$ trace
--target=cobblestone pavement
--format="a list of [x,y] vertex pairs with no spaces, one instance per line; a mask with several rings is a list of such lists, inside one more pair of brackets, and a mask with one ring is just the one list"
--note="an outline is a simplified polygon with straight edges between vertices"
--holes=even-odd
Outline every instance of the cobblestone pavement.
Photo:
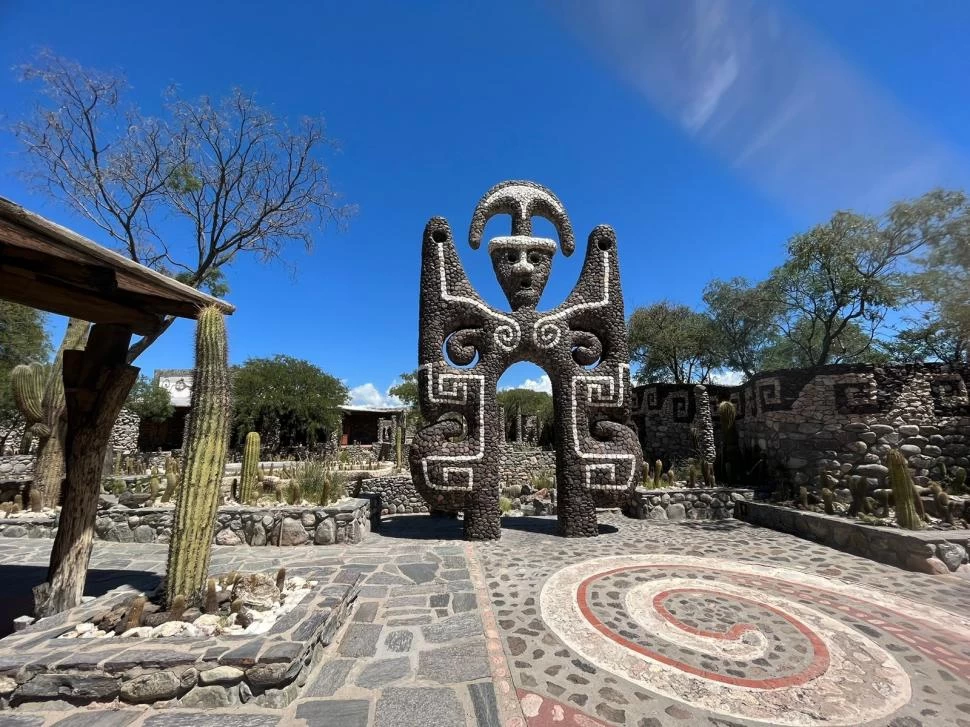
[[[277,569],[330,582],[351,582],[363,573],[365,581],[352,615],[296,701],[280,712],[246,706],[214,710],[80,709],[38,712],[19,710],[0,713],[0,725],[148,725],[152,727],[308,725],[403,727],[595,725],[703,725],[721,727],[758,724],[936,726],[970,727],[970,621],[965,616],[970,599],[970,582],[954,577],[909,573],[736,521],[660,523],[605,516],[598,539],[567,540],[555,536],[555,519],[519,518],[505,520],[502,541],[471,544],[460,541],[460,522],[423,516],[397,516],[359,546],[315,548],[215,547],[212,571]],[[92,562],[94,590],[114,587],[122,576],[148,586],[164,566],[165,546],[98,542]],[[0,539],[0,573],[15,580],[42,577],[51,541]]]

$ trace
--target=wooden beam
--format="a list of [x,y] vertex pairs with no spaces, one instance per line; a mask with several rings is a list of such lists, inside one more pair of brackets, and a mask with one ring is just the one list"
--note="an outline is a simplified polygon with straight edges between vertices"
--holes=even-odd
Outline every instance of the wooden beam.
[[0,241],[16,247],[21,247],[65,259],[83,260],[94,266],[102,266],[115,270],[120,288],[154,295],[161,301],[169,301],[177,308],[171,311],[162,309],[154,312],[159,314],[184,315],[195,317],[196,310],[208,305],[216,305],[227,316],[236,310],[231,304],[197,290],[137,263],[45,218],[41,217],[0,196]]
[[15,267],[10,267],[0,261],[0,295],[5,299],[42,310],[97,323],[125,325],[140,335],[149,335],[158,330],[163,316],[143,310],[137,301],[113,300],[105,294],[70,285],[62,281],[52,282],[35,273]]

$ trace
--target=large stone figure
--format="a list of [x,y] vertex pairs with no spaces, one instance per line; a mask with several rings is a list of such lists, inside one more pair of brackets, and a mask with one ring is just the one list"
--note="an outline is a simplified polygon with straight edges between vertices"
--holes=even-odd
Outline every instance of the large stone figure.
[[487,191],[475,210],[469,234],[471,248],[478,249],[487,221],[498,213],[512,216],[512,235],[493,238],[487,246],[496,275],[511,305],[511,313],[492,309],[473,289],[459,260],[447,220],[433,217],[425,227],[422,251],[419,348],[419,385],[422,416],[429,424],[416,433],[409,452],[413,481],[432,511],[463,511],[466,539],[500,538],[499,484],[500,415],[495,396],[498,379],[511,364],[528,360],[542,367],[552,379],[557,450],[557,495],[560,532],[568,537],[597,535],[596,506],[623,504],[637,483],[643,456],[630,420],[629,358],[614,230],[605,225],[596,227],[589,236],[585,261],[578,283],[565,302],[550,312],[535,310],[549,276],[557,246],[555,240],[532,236],[532,217],[542,217],[554,223],[564,255],[571,255],[576,243],[563,205],[549,190],[532,182],[508,181]]

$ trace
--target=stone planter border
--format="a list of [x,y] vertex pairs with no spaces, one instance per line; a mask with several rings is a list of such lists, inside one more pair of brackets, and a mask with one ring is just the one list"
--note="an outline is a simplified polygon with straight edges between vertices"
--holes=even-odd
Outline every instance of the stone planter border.
[[888,527],[872,526],[841,517],[759,502],[743,502],[735,508],[736,517],[749,523],[791,534],[826,545],[830,547],[911,571],[942,575],[955,573],[969,577],[968,552],[970,545],[970,530],[941,530],[907,531]]
[[[305,545],[358,544],[371,529],[370,498],[347,498],[331,506],[323,507],[286,507],[266,508],[229,505],[219,507],[213,541],[219,545],[277,545],[288,546]],[[156,508],[124,508],[100,510],[97,517],[95,532],[96,539],[114,542],[167,543],[171,533],[174,507]],[[59,514],[34,518],[27,517],[0,519],[0,537],[53,538],[56,532]]]
[[736,502],[753,499],[753,490],[740,488],[695,488],[673,489],[651,489],[637,487],[634,498],[634,516],[639,519],[666,520],[677,521],[687,519],[695,520],[724,519],[733,517]]
[[360,578],[353,584],[328,584],[315,589],[294,609],[280,618],[267,634],[197,638],[126,638],[61,640],[56,637],[127,599],[138,591],[125,585],[76,608],[40,621],[0,641],[0,708],[15,707],[28,702],[67,702],[73,706],[112,701],[168,707],[215,708],[248,702],[265,708],[282,709],[294,699],[346,617],[360,590]]

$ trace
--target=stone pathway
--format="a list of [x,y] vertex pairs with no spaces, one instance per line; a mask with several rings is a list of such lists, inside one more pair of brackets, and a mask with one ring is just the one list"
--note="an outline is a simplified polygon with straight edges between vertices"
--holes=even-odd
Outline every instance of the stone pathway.
[[[501,542],[468,544],[460,541],[460,521],[397,515],[359,546],[315,548],[215,547],[213,571],[287,568],[287,572],[339,583],[365,578],[353,613],[294,703],[279,711],[244,706],[195,712],[190,710],[88,709],[1,712],[0,725],[81,725],[220,726],[318,725],[400,727],[596,725],[813,725],[970,726],[970,618],[970,580],[904,572],[778,533],[733,521],[660,523],[605,516],[598,539],[566,540],[555,536],[555,519],[508,518]],[[95,548],[91,586],[104,591],[124,578],[149,585],[164,568],[165,546],[98,542]],[[50,540],[0,540],[0,569],[11,593],[43,576]]]

